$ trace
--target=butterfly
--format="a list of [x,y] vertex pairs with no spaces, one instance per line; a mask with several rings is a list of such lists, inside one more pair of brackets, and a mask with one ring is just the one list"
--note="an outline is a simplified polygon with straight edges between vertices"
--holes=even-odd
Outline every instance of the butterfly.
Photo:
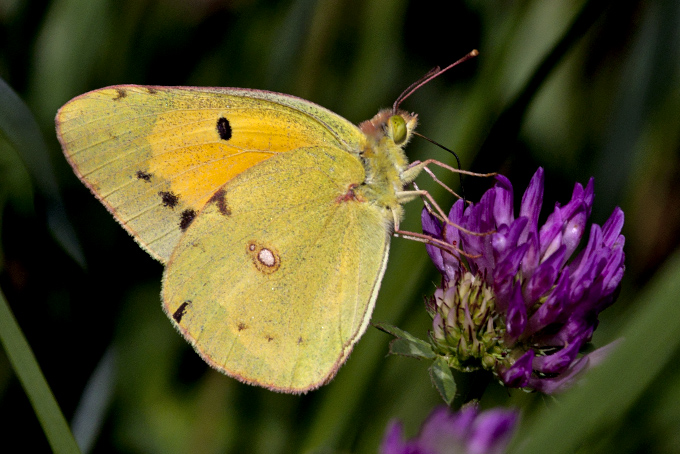
[[391,108],[357,126],[323,107],[293,96],[250,89],[119,85],[95,90],[72,99],[56,115],[57,134],[66,157],[79,178],[150,255],[165,265],[162,288],[163,308],[174,325],[209,365],[243,382],[282,392],[303,393],[330,382],[368,326],[386,266],[391,238],[403,214],[403,204],[419,196],[417,192],[405,190],[426,164],[410,165],[403,150],[417,125],[417,116],[398,109],[398,103],[420,86],[412,85]]

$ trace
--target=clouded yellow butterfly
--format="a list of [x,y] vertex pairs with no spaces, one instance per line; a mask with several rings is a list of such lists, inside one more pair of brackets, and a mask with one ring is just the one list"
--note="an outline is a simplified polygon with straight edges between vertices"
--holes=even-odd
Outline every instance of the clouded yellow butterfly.
[[358,127],[320,106],[292,96],[246,89],[120,85],[96,90],[72,99],[56,115],[57,134],[66,156],[77,175],[147,252],[165,265],[162,291],[163,307],[175,326],[210,366],[244,382],[279,391],[298,393],[319,387],[333,377],[367,327],[386,266],[390,238],[402,215],[402,204],[415,196],[404,189],[423,168],[419,165],[410,167],[403,150],[416,124],[416,116],[396,109],[382,111]]

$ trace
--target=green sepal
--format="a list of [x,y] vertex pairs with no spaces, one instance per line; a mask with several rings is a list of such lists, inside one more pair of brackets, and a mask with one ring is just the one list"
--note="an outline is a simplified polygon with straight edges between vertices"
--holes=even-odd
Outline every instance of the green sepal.
[[432,359],[436,356],[430,345],[417,338],[415,343],[413,340],[403,339],[394,339],[390,344],[390,354],[406,356],[425,359]]
[[426,359],[434,359],[436,356],[430,344],[429,343],[414,336],[407,332],[389,324],[383,323],[374,324],[374,326],[379,329],[397,338],[390,342],[390,354]]
[[429,371],[432,382],[448,406],[455,398],[457,387],[452,372],[446,361],[442,356],[438,356],[433,362],[429,369]]

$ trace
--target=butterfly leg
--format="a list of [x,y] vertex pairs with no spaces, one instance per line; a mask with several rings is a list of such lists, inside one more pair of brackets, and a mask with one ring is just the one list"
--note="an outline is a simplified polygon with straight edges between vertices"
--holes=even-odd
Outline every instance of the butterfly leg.
[[[471,231],[461,226],[450,221],[447,216],[428,191],[418,189],[414,182],[415,190],[401,191],[397,193],[397,199],[401,204],[409,202],[419,197],[423,198],[424,205],[428,212],[444,223],[452,226],[457,229],[470,235],[483,236],[493,232],[480,233]],[[399,230],[399,223],[395,221],[395,231]]]

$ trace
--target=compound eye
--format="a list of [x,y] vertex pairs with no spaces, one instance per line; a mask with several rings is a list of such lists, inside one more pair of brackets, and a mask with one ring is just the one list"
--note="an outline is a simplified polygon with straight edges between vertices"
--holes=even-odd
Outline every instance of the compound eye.
[[407,137],[407,126],[405,121],[403,117],[399,115],[392,115],[388,121],[388,133],[391,137],[395,144],[399,145],[405,141]]

